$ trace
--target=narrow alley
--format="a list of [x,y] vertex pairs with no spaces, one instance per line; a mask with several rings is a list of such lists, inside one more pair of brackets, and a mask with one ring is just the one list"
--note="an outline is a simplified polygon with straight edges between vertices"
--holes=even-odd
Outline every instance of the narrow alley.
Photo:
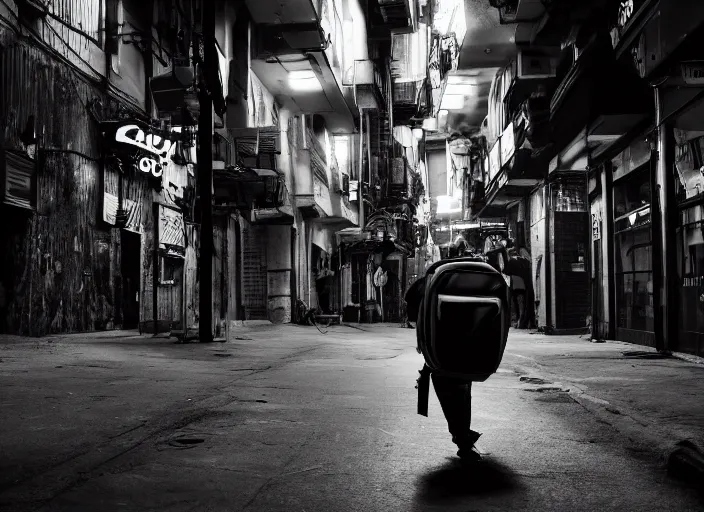
[[[623,389],[621,400],[638,408],[638,391],[656,384],[659,372],[701,382],[702,365],[680,360],[623,359],[628,346],[620,343],[593,344],[577,336],[551,337],[512,330],[502,368],[485,382],[474,384],[473,427],[484,434],[477,445],[485,459],[475,466],[462,467],[458,460],[436,397],[431,394],[429,418],[416,415],[415,379],[424,359],[415,350],[415,331],[388,324],[355,326],[345,325],[321,329],[291,325],[243,327],[227,343],[185,344],[126,331],[41,338],[3,337],[0,347],[0,403],[3,413],[0,466],[0,509],[10,511],[38,510],[103,511],[460,511],[518,510],[527,511],[704,511],[704,504],[693,489],[667,476],[655,448],[646,438],[632,437],[585,405],[579,395],[606,396],[610,391]],[[613,368],[635,365],[651,365],[645,385]],[[575,373],[585,366],[570,361],[584,357],[595,361],[588,376]],[[540,368],[555,376],[563,372],[563,382],[549,380]],[[701,418],[689,418],[692,425],[703,425]],[[616,408],[616,395],[607,399]]]

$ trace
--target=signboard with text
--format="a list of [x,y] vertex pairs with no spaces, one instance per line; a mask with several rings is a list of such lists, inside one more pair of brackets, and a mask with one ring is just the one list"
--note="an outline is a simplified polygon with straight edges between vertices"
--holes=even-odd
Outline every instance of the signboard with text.
[[177,148],[181,127],[173,127],[168,133],[152,129],[144,123],[137,121],[117,121],[101,123],[103,134],[107,142],[116,149],[132,154],[136,157],[138,170],[160,179],[165,168],[169,163]]

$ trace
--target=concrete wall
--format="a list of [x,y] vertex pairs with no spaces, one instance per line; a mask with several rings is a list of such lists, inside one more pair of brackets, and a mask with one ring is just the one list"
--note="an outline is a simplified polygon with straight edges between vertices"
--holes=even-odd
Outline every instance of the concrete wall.
[[610,320],[609,315],[609,284],[608,261],[607,257],[609,248],[608,238],[606,232],[608,227],[605,221],[603,197],[600,193],[592,202],[590,208],[592,228],[595,222],[599,227],[600,235],[601,258],[598,262],[595,258],[593,237],[590,246],[590,257],[592,269],[590,275],[593,280],[601,270],[601,281],[600,285],[602,292],[602,297],[601,301],[592,301],[597,311],[592,311],[593,322],[595,312],[598,319],[598,325],[593,325],[593,330],[594,336],[600,338],[607,335]]
[[268,318],[274,323],[287,323],[291,321],[291,273],[292,269],[291,250],[291,225],[272,225],[267,228],[267,276],[268,300]]
[[447,158],[445,148],[438,150],[427,151],[428,188],[431,201],[431,211],[435,211],[437,207],[436,197],[447,195],[447,185],[448,181],[447,170]]
[[549,282],[546,277],[547,240],[545,234],[545,226],[547,212],[545,206],[546,187],[541,187],[530,196],[530,229],[526,231],[529,234],[531,242],[532,274],[536,303],[536,323],[538,327],[546,327],[546,287]]

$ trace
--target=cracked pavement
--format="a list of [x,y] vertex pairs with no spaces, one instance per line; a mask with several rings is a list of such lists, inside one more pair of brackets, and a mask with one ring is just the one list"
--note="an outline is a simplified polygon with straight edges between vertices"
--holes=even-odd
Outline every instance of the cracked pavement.
[[[415,332],[390,326],[330,327],[325,335],[310,327],[288,325],[245,328],[230,343],[186,344],[123,332],[35,339],[9,338],[0,340],[0,372],[2,423],[0,442],[0,510],[84,511],[290,511],[408,511],[443,510],[627,511],[704,510],[704,503],[694,490],[668,477],[650,442],[620,428],[612,417],[644,423],[640,430],[654,428],[655,400],[642,402],[654,371],[689,382],[700,369],[672,361],[616,359],[610,348],[574,338],[533,337],[512,331],[500,372],[473,387],[474,428],[484,433],[478,445],[486,461],[468,469],[459,465],[437,400],[431,392],[429,418],[416,415],[415,379],[423,358],[415,352]],[[698,416],[680,403],[657,410],[657,429],[676,420],[679,426],[698,423]],[[666,388],[662,393],[696,392]]]

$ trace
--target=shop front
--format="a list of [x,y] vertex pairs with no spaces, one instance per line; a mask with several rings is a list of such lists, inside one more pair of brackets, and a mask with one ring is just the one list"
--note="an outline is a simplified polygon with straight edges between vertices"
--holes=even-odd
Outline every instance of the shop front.
[[644,140],[634,144],[610,162],[613,175],[613,214],[612,223],[614,259],[615,338],[619,340],[655,347],[655,316],[653,242],[653,222],[651,206],[651,166],[650,151]]
[[677,314],[672,316],[678,327],[676,342],[670,349],[704,356],[704,116],[704,101],[700,100],[674,121],[675,159],[673,178],[676,207],[676,245],[677,273],[676,278]]
[[117,321],[125,328],[139,327],[142,332],[184,331],[196,326],[197,283],[196,268],[197,228],[188,214],[194,177],[195,147],[193,130],[177,127],[167,131],[156,129],[137,119],[119,119],[101,123],[105,165],[103,171],[101,220],[104,225],[119,229],[120,262],[119,271],[121,278]]

